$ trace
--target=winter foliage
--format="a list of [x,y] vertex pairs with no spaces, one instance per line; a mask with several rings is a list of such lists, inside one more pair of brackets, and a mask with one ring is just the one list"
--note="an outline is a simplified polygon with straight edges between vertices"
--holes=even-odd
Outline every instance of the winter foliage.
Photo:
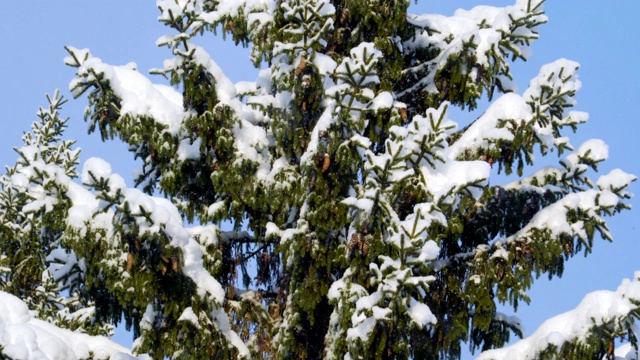
[[[90,158],[78,169],[79,148],[63,137],[67,120],[59,116],[65,100],[56,92],[16,150],[17,160],[0,179],[0,348],[5,358],[46,358],[431,359],[460,358],[463,346],[480,353],[479,359],[535,359],[638,358],[636,320],[640,315],[640,272],[613,292],[593,292],[574,310],[548,320],[529,337],[505,347],[513,335],[523,337],[519,319],[498,310],[529,302],[527,291],[539,276],[560,277],[567,261],[578,253],[590,254],[598,237],[612,241],[605,217],[629,208],[627,186],[637,178],[618,169],[599,176],[597,166],[609,157],[607,144],[595,138],[573,147],[567,134],[588,120],[587,113],[575,111],[579,64],[563,58],[542,67],[523,92],[516,91],[509,63],[529,58],[539,27],[547,21],[541,0],[519,0],[507,7],[480,6],[449,16],[408,14],[408,0],[157,0],[159,19],[171,31],[157,40],[172,56],[150,73],[166,78],[172,86],[155,83],[132,63],[122,66],[108,65],[89,51],[68,46],[66,62],[76,73],[69,86],[74,96],[88,98],[85,116],[90,131],[99,133],[103,141],[121,140],[141,163],[131,188],[102,158]],[[217,33],[251,49],[251,62],[261,70],[256,81],[233,84],[198,41]],[[121,320],[136,338],[132,349],[125,349],[105,338]],[[488,99],[484,113],[468,125],[450,119],[450,108],[474,109]],[[559,157],[557,166],[537,165],[536,158]],[[506,184],[494,178],[501,172],[512,175]]]
[[[26,304],[16,297],[4,292],[0,292],[0,333],[2,337],[3,345],[2,352],[3,358],[18,359],[70,359],[91,358],[121,360],[136,359],[129,350],[117,344],[102,336],[92,336],[59,328],[50,322],[41,320],[32,316]],[[139,356],[143,359],[147,357]]]

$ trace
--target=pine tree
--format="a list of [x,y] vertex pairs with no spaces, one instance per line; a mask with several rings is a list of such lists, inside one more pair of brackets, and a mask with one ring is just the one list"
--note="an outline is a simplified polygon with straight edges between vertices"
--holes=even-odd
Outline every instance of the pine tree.
[[[538,276],[561,276],[566,261],[580,252],[591,253],[597,236],[612,240],[604,218],[629,208],[627,187],[636,178],[618,169],[593,180],[599,164],[608,158],[607,144],[594,139],[574,148],[565,133],[587,121],[586,113],[570,110],[580,87],[577,63],[563,59],[544,66],[521,95],[515,92],[509,62],[527,59],[540,26],[546,22],[542,0],[520,0],[505,8],[482,6],[450,16],[409,14],[407,0],[157,0],[161,20],[172,32],[157,41],[173,55],[151,73],[165,77],[171,86],[155,84],[131,65],[111,66],[84,49],[69,48],[65,62],[77,72],[70,86],[75,97],[86,95],[88,127],[104,140],[123,140],[142,165],[132,189],[103,159],[91,158],[84,164],[78,185],[75,167],[78,154],[71,141],[60,141],[64,124],[56,115],[62,100],[55,96],[21,149],[18,163],[1,179],[2,245],[0,289],[21,296],[41,318],[54,322],[52,309],[87,314],[78,325],[56,324],[97,334],[124,319],[136,339],[132,351],[156,358],[375,359],[459,359],[463,343],[474,351],[501,348],[514,335],[523,336],[518,320],[497,311],[499,303],[517,309]],[[626,339],[637,350],[634,321],[640,314],[640,276],[613,297],[627,299],[617,313],[594,316],[588,331],[564,334],[560,340],[526,348],[533,357],[582,358],[611,357],[613,340]],[[257,81],[233,84],[198,42],[200,36],[218,33],[251,50],[251,62],[261,69]],[[490,103],[481,116],[463,128],[449,117],[451,107],[475,110],[485,98]],[[534,169],[534,155],[548,156],[557,152],[560,165]],[[517,179],[499,186],[489,180],[496,170]],[[486,359],[509,356],[487,352]]]
[[65,236],[65,220],[71,200],[66,197],[67,182],[77,176],[76,167],[80,149],[73,149],[74,141],[61,139],[68,120],[59,118],[59,111],[66,100],[56,92],[53,97],[47,95],[49,109],[40,108],[38,112],[39,121],[32,123],[32,131],[24,134],[22,147],[15,150],[19,156],[14,167],[6,167],[6,174],[0,177],[1,188],[0,193],[0,247],[2,251],[0,262],[0,290],[11,293],[27,301],[40,319],[46,320],[58,326],[97,335],[113,334],[111,324],[96,321],[94,299],[85,292],[82,276],[83,265],[73,253],[60,247]]

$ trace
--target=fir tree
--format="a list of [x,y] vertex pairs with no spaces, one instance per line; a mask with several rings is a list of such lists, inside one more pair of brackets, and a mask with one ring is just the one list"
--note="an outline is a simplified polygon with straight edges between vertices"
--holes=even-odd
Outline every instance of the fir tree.
[[[21,297],[43,320],[98,335],[123,318],[135,337],[133,352],[157,358],[374,359],[459,359],[463,344],[475,351],[502,348],[512,335],[523,336],[518,320],[497,311],[499,303],[517,309],[538,276],[561,276],[566,261],[580,252],[591,253],[596,237],[612,240],[604,218],[628,208],[628,185],[636,178],[618,169],[594,179],[598,165],[609,156],[605,143],[594,139],[574,148],[565,133],[588,120],[585,113],[571,110],[580,86],[577,63],[563,59],[544,66],[522,94],[515,93],[509,62],[526,59],[545,17],[542,0],[519,0],[507,8],[479,7],[450,16],[409,14],[407,0],[157,0],[161,21],[173,31],[157,40],[173,56],[151,73],[166,77],[172,86],[155,84],[131,65],[111,66],[85,50],[68,47],[65,62],[77,72],[70,86],[75,97],[88,97],[86,119],[103,140],[123,140],[142,165],[132,189],[103,159],[91,158],[84,164],[78,184],[75,168],[78,154],[71,141],[60,141],[65,122],[56,114],[63,101],[57,95],[18,151],[20,158],[1,180],[1,289]],[[550,340],[523,339],[520,355],[544,358],[611,358],[614,340],[625,339],[637,350],[634,322],[640,314],[640,273],[610,296],[617,310],[580,320],[590,324]],[[255,82],[233,84],[197,40],[216,32],[251,50],[251,63],[262,68]],[[481,117],[463,127],[449,117],[449,108],[475,109],[485,97],[490,103]],[[534,169],[534,154],[546,156],[559,155],[559,166]],[[491,183],[492,168],[518,178],[503,186]],[[481,354],[485,359],[509,358],[508,348]],[[60,313],[82,315],[55,322]]]
[[92,334],[112,334],[112,324],[96,321],[95,315],[94,298],[87,293],[83,281],[83,265],[72,251],[61,248],[65,231],[65,219],[71,201],[66,195],[67,182],[77,176],[76,169],[79,150],[73,148],[74,141],[61,139],[68,120],[59,118],[59,111],[66,101],[56,92],[53,97],[47,96],[49,103],[48,109],[39,108],[38,115],[40,120],[32,124],[32,131],[24,134],[22,147],[15,149],[19,157],[14,167],[6,167],[6,174],[0,177],[1,188],[0,193],[0,247],[2,251],[0,262],[0,289],[18,296],[28,302],[38,317],[59,326]]

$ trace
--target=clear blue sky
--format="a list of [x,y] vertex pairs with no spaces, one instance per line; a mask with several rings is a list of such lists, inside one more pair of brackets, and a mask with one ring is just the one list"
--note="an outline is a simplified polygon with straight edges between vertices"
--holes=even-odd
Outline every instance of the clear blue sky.
[[[97,133],[88,138],[82,112],[87,103],[85,97],[74,101],[68,93],[68,86],[74,71],[61,62],[65,55],[64,45],[91,49],[93,54],[108,63],[120,65],[134,60],[142,72],[162,65],[162,61],[170,56],[167,50],[155,47],[155,40],[170,31],[156,21],[158,13],[153,1],[98,0],[94,1],[69,0],[57,2],[41,0],[0,2],[0,37],[3,47],[0,63],[2,86],[0,90],[0,120],[3,125],[0,134],[0,164],[13,164],[17,156],[11,148],[20,145],[21,135],[36,118],[37,107],[46,104],[45,94],[59,88],[69,101],[62,114],[71,118],[67,136],[76,139],[83,150],[82,159],[94,156],[102,157],[112,163],[114,170],[130,180],[133,164],[124,145],[115,143],[101,144]],[[640,2],[636,0],[549,0],[545,6],[550,22],[541,27],[541,37],[533,46],[533,55],[527,63],[519,62],[513,65],[520,90],[524,88],[543,64],[564,57],[581,63],[580,79],[584,83],[575,109],[590,112],[590,121],[571,139],[575,147],[588,138],[601,138],[610,145],[610,160],[600,168],[602,173],[617,168],[640,175],[640,125],[638,111],[640,100],[640,23],[636,20],[640,11]],[[539,279],[530,292],[533,304],[520,308],[517,315],[522,318],[529,334],[546,318],[573,308],[587,292],[599,289],[614,289],[624,277],[632,277],[634,270],[640,270],[639,254],[640,210],[634,209],[609,220],[615,243],[597,241],[593,253],[586,260],[580,255],[568,261],[563,277],[550,282],[543,278]],[[235,48],[231,42],[212,41],[210,37],[202,43],[232,80],[253,80],[255,72],[249,63],[247,50]],[[516,0],[423,0],[413,7],[414,12],[429,12],[450,14],[457,8],[467,8],[482,4],[501,6],[511,4]],[[640,193],[640,186],[635,184],[631,191]],[[631,202],[637,209],[640,203],[635,199]]]

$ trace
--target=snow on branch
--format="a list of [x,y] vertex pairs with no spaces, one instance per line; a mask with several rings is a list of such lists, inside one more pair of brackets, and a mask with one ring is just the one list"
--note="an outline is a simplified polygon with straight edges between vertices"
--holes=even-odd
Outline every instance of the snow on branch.
[[188,51],[174,50],[176,57],[165,61],[162,73],[180,73],[185,67],[194,66],[200,66],[212,77],[217,102],[214,108],[227,107],[232,111],[233,117],[237,117],[239,121],[234,122],[232,130],[234,136],[236,152],[239,158],[261,163],[270,158],[265,149],[269,146],[265,129],[260,123],[261,116],[253,108],[242,103],[236,94],[236,87],[217,64],[203,48],[187,42]]
[[[593,339],[593,334],[600,328],[607,328],[608,333],[620,336],[628,331],[627,324],[632,323],[640,317],[640,272],[636,272],[633,280],[625,279],[615,291],[596,291],[586,295],[576,308],[565,313],[546,320],[534,333],[512,345],[499,349],[490,350],[482,353],[476,360],[523,359],[538,359],[544,351],[553,348],[562,350],[563,347],[573,347],[585,342],[586,347],[598,345],[592,341],[602,339]],[[607,347],[613,343],[614,338],[607,338],[606,343]],[[637,359],[637,347],[635,353],[634,359]],[[592,358],[585,355],[581,358]],[[625,349],[619,349],[621,353]]]
[[[82,178],[85,185],[103,188],[103,193],[96,198],[106,200],[115,200],[116,211],[126,208],[135,209],[138,215],[133,214],[140,233],[150,233],[163,232],[171,239],[172,245],[179,247],[187,245],[190,241],[190,235],[184,225],[181,217],[178,211],[167,199],[150,196],[143,193],[136,189],[127,188],[122,178],[116,174],[111,174],[110,167],[104,160],[97,158],[90,158],[85,163],[82,173]],[[223,297],[220,293],[221,289],[214,285],[207,292],[214,296],[214,300],[221,302]],[[190,260],[195,261],[194,266],[198,268],[199,246],[192,247],[194,257]],[[89,213],[104,212],[103,205]],[[206,282],[196,282],[201,286],[206,286]],[[100,186],[100,180],[107,182]],[[72,226],[84,226],[76,223]]]
[[537,27],[548,21],[542,6],[543,1],[526,1],[518,0],[515,5],[504,7],[478,6],[470,10],[458,10],[450,17],[432,14],[419,15],[411,14],[407,19],[415,28],[415,36],[402,44],[406,51],[416,52],[422,48],[438,53],[434,58],[416,62],[414,66],[406,69],[405,72],[420,77],[412,86],[406,89],[403,93],[410,93],[418,89],[424,89],[428,92],[438,92],[436,85],[436,78],[438,71],[446,67],[449,61],[464,56],[472,56],[476,66],[466,74],[471,85],[494,68],[499,69],[493,76],[505,91],[514,91],[515,87],[510,81],[511,76],[507,60],[508,56],[526,60],[530,54],[529,44],[538,37]]
[[93,121],[104,121],[110,115],[108,111],[116,111],[119,116],[130,115],[134,117],[147,117],[166,127],[167,131],[172,134],[176,134],[180,129],[184,115],[182,107],[182,95],[170,86],[152,83],[147,77],[138,72],[134,63],[130,63],[124,66],[115,66],[106,64],[98,58],[91,55],[87,49],[79,50],[70,46],[66,47],[70,55],[65,58],[65,63],[76,68],[76,78],[72,80],[69,87],[75,98],[80,96],[89,89],[94,87],[103,91],[110,90],[117,99],[119,106],[114,109],[104,108],[102,113],[97,114]]
[[505,94],[493,102],[485,112],[471,124],[451,138],[452,158],[466,159],[479,158],[492,164],[496,162],[501,166],[505,166],[508,174],[514,162],[518,162],[517,170],[520,174],[525,162],[529,165],[533,164],[534,145],[538,145],[541,152],[545,154],[550,150],[557,149],[559,154],[572,147],[567,138],[561,135],[561,129],[568,127],[575,130],[578,125],[587,121],[587,113],[566,110],[575,104],[575,94],[581,88],[581,83],[577,78],[578,63],[564,59],[561,59],[542,67],[538,76],[531,80],[530,86],[522,96],[512,93]]
[[156,0],[156,6],[162,11],[158,21],[166,23],[171,23],[179,19],[187,17],[191,19],[196,19],[185,32],[193,35],[206,26],[210,26],[214,27],[222,21],[237,17],[241,14],[253,14],[260,15],[253,21],[259,21],[263,22],[272,21],[272,12],[276,4],[275,0],[253,0],[219,1],[214,2],[199,0]]
[[143,354],[137,357],[132,356],[130,350],[102,336],[91,336],[59,328],[47,322],[32,317],[26,303],[18,298],[5,292],[0,292],[0,347],[2,354],[14,359],[84,359],[88,358],[117,360],[138,359],[151,359]]
[[160,11],[159,21],[173,28],[178,32],[174,35],[165,35],[159,38],[156,43],[160,46],[167,46],[172,49],[180,47],[184,42],[189,40],[205,31],[216,31],[221,27],[223,34],[231,34],[236,43],[242,42],[243,44],[252,43],[251,52],[251,58],[256,66],[264,58],[270,58],[274,42],[269,35],[273,31],[274,13],[278,3],[274,0],[203,1],[199,0],[157,0],[156,4]]
[[280,5],[284,13],[284,17],[289,23],[281,30],[284,34],[292,37],[292,39],[286,42],[276,42],[274,45],[274,57],[282,53],[289,53],[292,59],[296,59],[299,53],[304,51],[311,56],[315,51],[314,47],[326,45],[326,41],[323,39],[326,34],[333,29],[333,19],[332,17],[335,13],[335,7],[327,0],[296,0],[289,3],[283,1]]
[[[510,238],[528,238],[536,229],[540,230],[547,229],[552,238],[564,234],[575,236],[586,242],[592,237],[593,233],[589,234],[589,226],[585,226],[585,222],[593,222],[604,238],[611,239],[610,235],[604,221],[600,216],[604,214],[610,215],[628,207],[623,201],[631,196],[626,190],[630,183],[636,180],[635,176],[624,173],[618,168],[606,175],[601,175],[598,181],[601,185],[599,189],[591,189],[568,194],[558,201],[540,210],[527,225]],[[577,213],[583,213],[585,218],[578,220],[570,220]],[[613,182],[618,186],[610,186]]]
[[[70,182],[66,194],[74,203],[69,210],[68,226],[73,230],[85,233],[101,230],[106,232],[106,238],[110,240],[127,237],[129,232],[134,236],[139,237],[156,235],[166,237],[169,241],[169,246],[181,250],[183,259],[179,265],[172,256],[167,265],[179,270],[196,284],[198,296],[205,299],[215,307],[211,315],[217,325],[218,329],[239,352],[241,356],[247,356],[248,350],[238,336],[231,328],[226,314],[221,310],[225,297],[225,293],[221,285],[209,272],[205,267],[203,258],[206,246],[217,243],[217,227],[213,225],[187,228],[177,208],[167,199],[147,195],[139,190],[126,187],[123,179],[118,174],[111,174],[109,165],[103,159],[91,158],[86,161],[82,173],[82,178],[86,185],[96,189],[95,195],[81,186]],[[129,254],[119,260],[129,262],[133,249],[129,249]],[[130,263],[120,270],[131,271]],[[129,244],[130,247],[140,245]]]
[[[538,26],[547,21],[541,0],[513,0],[516,4],[502,8],[486,6],[457,11],[452,17],[406,14],[409,1],[251,0],[157,0],[159,21],[176,31],[155,42],[171,51],[172,58],[150,73],[164,76],[175,88],[154,84],[133,65],[109,66],[86,51],[69,47],[65,62],[78,71],[70,86],[75,96],[87,93],[90,130],[98,126],[104,139],[117,135],[144,164],[135,181],[143,189],[129,188],[103,159],[89,158],[82,172],[83,186],[72,181],[72,173],[38,166],[42,150],[27,145],[19,151],[26,168],[2,181],[34,198],[24,209],[30,213],[62,207],[60,243],[74,251],[61,248],[49,253],[55,280],[67,279],[96,288],[113,297],[106,302],[111,323],[123,315],[139,334],[133,349],[155,356],[194,357],[178,339],[193,339],[194,344],[210,342],[211,348],[196,349],[204,356],[346,358],[460,356],[460,343],[467,341],[472,349],[503,346],[511,334],[522,332],[518,319],[496,312],[496,302],[518,305],[538,274],[561,274],[564,262],[583,246],[590,252],[595,234],[611,239],[604,217],[628,208],[628,185],[637,178],[618,169],[593,181],[589,176],[609,156],[606,143],[591,139],[575,150],[561,131],[587,121],[586,113],[569,111],[581,86],[577,76],[578,63],[563,59],[544,66],[521,95],[515,92],[509,61],[529,58],[531,42],[538,38]],[[219,31],[239,44],[252,46],[251,61],[261,70],[256,81],[233,84],[209,54],[194,43],[203,33]],[[523,166],[533,164],[535,152],[573,150],[555,167],[547,167],[503,187],[490,185],[491,167],[495,162],[509,174],[514,163],[521,178]],[[447,117],[449,106],[475,108],[486,93],[492,102],[484,114],[464,129]],[[233,220],[234,232],[221,232],[216,223]],[[48,187],[29,183],[32,174],[56,185]],[[596,312],[594,318],[609,329],[610,319]],[[202,226],[186,226],[185,222],[199,221]],[[561,341],[572,341],[569,329]],[[168,198],[149,195],[159,190]],[[623,309],[610,316],[632,313]],[[492,99],[495,88],[503,95]],[[628,325],[626,318],[613,323]]]
[[[591,188],[595,186],[588,173],[589,168],[597,171],[597,164],[608,159],[608,146],[600,139],[590,139],[579,146],[577,150],[560,160],[560,167],[547,166],[538,170],[531,175],[507,184],[503,189],[524,192],[534,192],[541,196],[550,193],[560,196],[573,192],[585,191],[585,187]],[[625,173],[618,169],[615,176],[604,177],[600,179],[601,183],[600,189],[615,192],[624,188],[633,181],[634,176]],[[606,179],[616,179],[616,186],[610,185]],[[626,192],[621,192],[621,198],[627,198]]]

